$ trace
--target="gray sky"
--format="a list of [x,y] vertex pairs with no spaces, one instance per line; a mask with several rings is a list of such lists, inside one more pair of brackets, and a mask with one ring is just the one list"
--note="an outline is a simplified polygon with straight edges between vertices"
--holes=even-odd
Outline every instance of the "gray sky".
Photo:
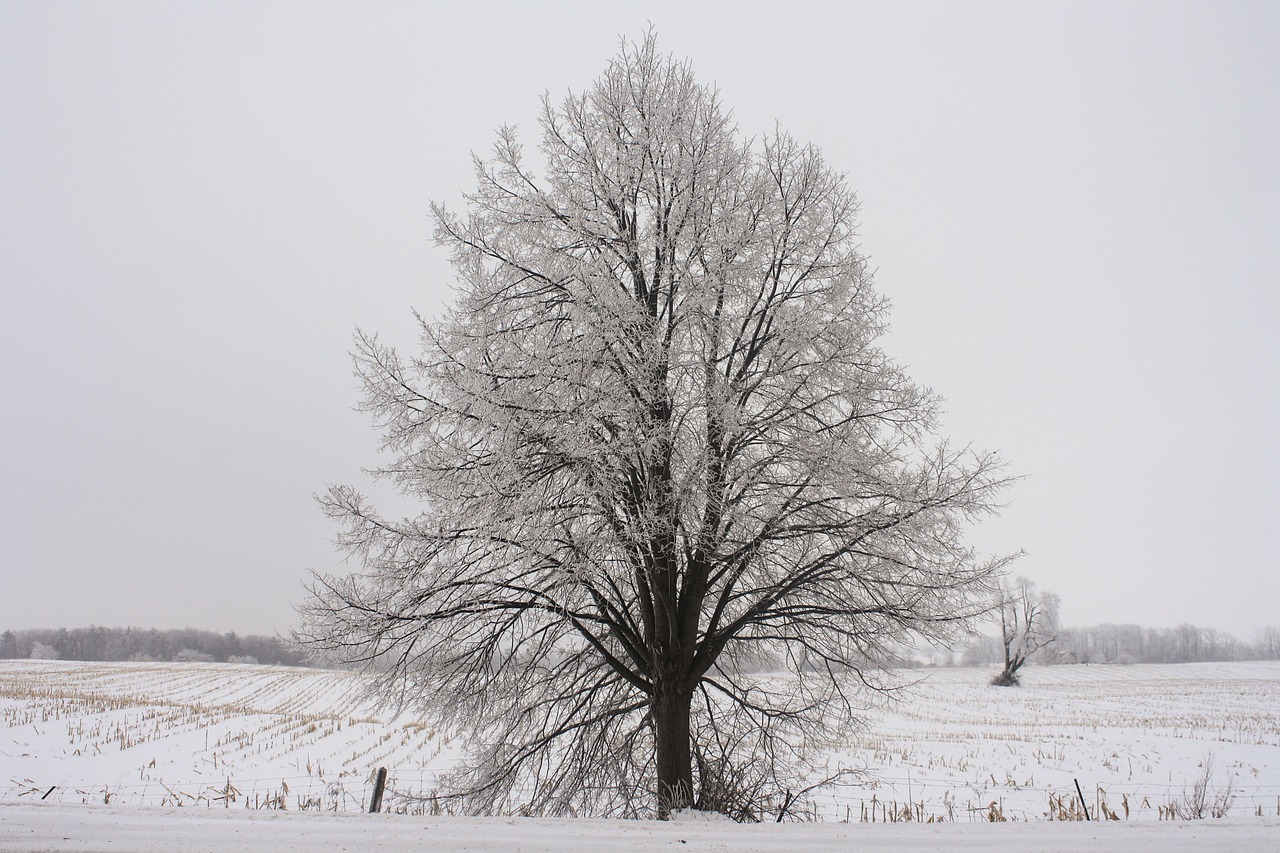
[[1280,3],[647,3],[637,12],[620,3],[0,3],[0,627],[129,625],[271,632],[289,627],[309,568],[340,569],[329,526],[310,497],[330,482],[367,483],[360,469],[376,461],[376,434],[361,414],[347,354],[357,324],[409,349],[416,343],[411,307],[431,315],[449,295],[450,268],[430,238],[429,200],[454,203],[472,185],[469,152],[487,152],[499,124],[519,124],[532,145],[539,95],[587,88],[626,37],[655,26],[662,49],[691,60],[701,80],[716,84],[747,134],[781,126],[820,147],[861,196],[863,244],[895,309],[887,349],[948,399],[947,434],[1003,453],[1021,475],[1004,516],[973,533],[981,549],[1029,551],[1018,570],[1062,596],[1065,622],[1203,623],[1248,637],[1255,626],[1279,623],[1280,573],[1273,536],[1280,511],[1280,54]]

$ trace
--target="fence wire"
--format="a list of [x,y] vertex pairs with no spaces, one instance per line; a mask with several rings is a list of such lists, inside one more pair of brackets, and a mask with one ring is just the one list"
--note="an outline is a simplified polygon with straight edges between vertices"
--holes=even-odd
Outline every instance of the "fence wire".
[[[839,822],[960,822],[1070,820],[1086,819],[1103,820],[1157,820],[1177,817],[1171,806],[1183,803],[1191,791],[1190,784],[1115,783],[1104,786],[1082,782],[1079,792],[1073,785],[956,786],[954,781],[912,775],[879,775],[850,784],[835,784],[811,793],[807,810],[787,816],[804,820]],[[238,777],[174,780],[152,778],[107,785],[45,779],[12,779],[0,785],[0,803],[58,803],[324,812],[366,812],[373,797],[375,770],[367,774]],[[403,814],[438,814],[451,812],[450,801],[438,797],[438,773],[426,770],[390,771],[380,811]],[[1214,789],[1230,796],[1229,816],[1280,816],[1280,786],[1251,784],[1235,779]]]

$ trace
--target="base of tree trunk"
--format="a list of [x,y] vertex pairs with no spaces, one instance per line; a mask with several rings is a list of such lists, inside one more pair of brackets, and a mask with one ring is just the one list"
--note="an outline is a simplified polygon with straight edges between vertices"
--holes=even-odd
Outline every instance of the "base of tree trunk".
[[1016,671],[1003,670],[991,679],[990,684],[994,686],[1011,687],[1015,687],[1020,685],[1020,680]]
[[654,731],[655,762],[659,819],[667,819],[671,812],[692,807],[694,803],[694,794],[690,724],[692,690],[662,691],[656,696],[651,709]]

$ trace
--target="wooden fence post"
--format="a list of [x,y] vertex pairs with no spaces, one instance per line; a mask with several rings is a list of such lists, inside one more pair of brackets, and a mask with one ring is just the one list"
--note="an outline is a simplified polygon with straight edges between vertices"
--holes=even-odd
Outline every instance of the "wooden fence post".
[[1086,822],[1091,820],[1088,809],[1077,778],[1074,781],[1081,805],[1084,811]]
[[380,810],[387,777],[387,769],[384,767],[380,767],[377,772],[374,789],[370,805],[369,813],[378,813]]

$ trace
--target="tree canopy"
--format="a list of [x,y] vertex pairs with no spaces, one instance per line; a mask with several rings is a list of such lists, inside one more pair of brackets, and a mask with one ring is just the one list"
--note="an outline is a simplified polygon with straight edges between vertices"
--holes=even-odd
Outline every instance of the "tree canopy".
[[462,215],[436,205],[436,240],[451,251],[459,291],[444,316],[422,323],[421,349],[409,360],[371,334],[357,335],[356,369],[390,461],[376,472],[421,504],[421,514],[398,521],[383,517],[353,487],[335,486],[321,500],[362,571],[317,578],[299,637],[336,658],[370,664],[385,694],[471,732],[471,756],[449,789],[468,810],[643,816],[691,805],[758,819],[810,774],[804,757],[855,720],[868,663],[905,637],[946,638],[989,605],[1003,561],[980,559],[962,540],[968,522],[994,511],[1005,479],[996,456],[951,445],[937,435],[938,400],[876,346],[888,315],[857,242],[857,198],[816,149],[780,132],[744,139],[714,90],[698,83],[688,64],[660,54],[652,37],[624,47],[589,91],[543,102],[538,163],[529,163],[513,129],[501,129],[490,158],[476,158],[477,185]]

